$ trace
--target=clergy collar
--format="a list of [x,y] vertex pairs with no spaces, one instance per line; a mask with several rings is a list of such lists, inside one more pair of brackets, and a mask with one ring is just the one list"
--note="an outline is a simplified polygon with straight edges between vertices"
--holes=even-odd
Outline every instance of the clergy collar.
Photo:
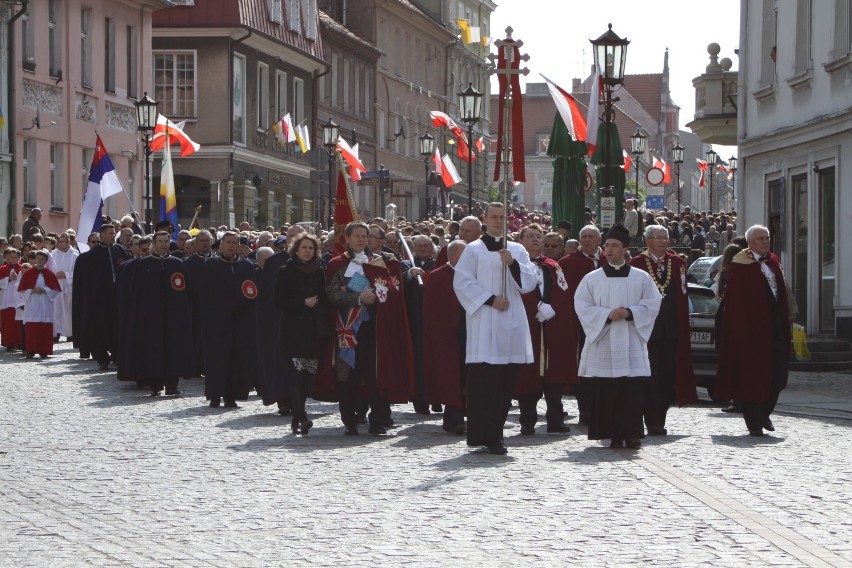
[[151,252],[150,255],[151,257],[159,259],[162,259],[166,258],[170,256],[168,253],[165,255],[160,255],[155,252]]
[[488,233],[485,233],[481,238],[486,241],[495,242],[503,241],[504,240],[504,236],[503,235],[499,235],[495,236]]
[[229,257],[222,254],[219,254],[219,258],[226,262],[233,263],[237,262],[238,259],[239,261],[239,256],[237,255],[232,256],[234,257]]
[[599,259],[600,257],[601,252],[599,248],[595,251],[596,252],[590,254],[585,252],[580,249],[581,254],[586,257],[588,258],[592,258]]
[[630,265],[626,262],[617,267],[607,264],[602,265],[602,269],[607,277],[627,277],[630,272]]
[[619,270],[627,264],[628,263],[624,262],[623,263],[619,265],[614,265],[616,264],[609,263],[609,266],[616,271]]

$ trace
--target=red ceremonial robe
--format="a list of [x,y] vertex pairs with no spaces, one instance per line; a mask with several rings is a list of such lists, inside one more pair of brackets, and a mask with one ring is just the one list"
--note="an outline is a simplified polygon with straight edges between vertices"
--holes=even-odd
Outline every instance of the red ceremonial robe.
[[39,273],[44,277],[45,285],[49,288],[60,292],[61,290],[58,280],[53,272],[46,268],[44,268],[40,271],[34,267],[25,271],[21,277],[18,287],[18,291],[22,293],[27,290],[34,289]]
[[515,396],[542,392],[544,384],[560,384],[565,386],[578,383],[576,354],[565,348],[565,338],[571,336],[572,320],[577,319],[573,307],[573,296],[570,291],[562,269],[556,261],[543,256],[532,261],[540,266],[544,272],[544,277],[549,279],[549,303],[557,315],[542,324],[536,318],[539,302],[543,301],[538,289],[522,295],[523,300],[530,329],[535,363],[523,366],[515,390]]
[[[667,250],[662,262],[667,263],[671,258],[671,269],[672,281],[664,294],[675,294],[677,313],[678,336],[677,340],[675,366],[675,395],[679,407],[697,401],[696,386],[694,374],[689,328],[689,310],[686,277],[686,266],[681,257]],[[649,273],[656,284],[656,278],[653,268],[655,261],[645,252],[631,259],[630,265],[634,267]]]
[[464,345],[460,336],[464,324],[461,306],[453,288],[454,267],[446,264],[430,272],[428,283],[424,286],[423,297],[423,338],[426,396],[426,401],[431,404],[440,403],[463,409],[462,395],[461,373],[464,362]]
[[[30,353],[35,353],[43,356],[53,354],[53,326],[52,322],[26,322],[25,327],[26,333],[24,350]],[[21,277],[18,289],[20,293],[34,289],[39,275],[43,276],[46,288],[47,287],[60,293],[61,289],[58,280],[53,272],[46,268],[39,270],[34,267],[25,271]]]
[[[0,346],[16,348],[22,346],[21,322],[15,319],[16,311],[15,307],[11,307],[0,310]],[[9,277],[12,271],[21,272],[21,262],[13,265],[8,263],[3,264],[0,268],[0,280]]]
[[[565,336],[562,342],[566,349],[568,382],[572,384],[580,383],[577,374],[579,355],[579,339],[582,328],[576,315],[574,304],[574,295],[580,282],[585,275],[595,270],[594,261],[578,250],[558,260],[558,265],[562,268],[568,287],[567,309],[571,315],[566,325]],[[608,264],[602,251],[598,263],[598,267]]]
[[[404,293],[401,284],[402,278],[399,260],[382,257],[381,264],[363,264],[364,271],[379,299],[374,305],[376,324],[376,359],[377,387],[381,395],[391,404],[407,403],[413,391],[413,350],[405,305]],[[337,400],[334,369],[337,341],[330,341],[326,352],[320,361],[318,372],[314,382],[312,396],[315,400],[332,401]],[[346,253],[333,257],[328,263],[326,273],[326,283],[330,282],[336,273],[348,266],[351,258]],[[327,312],[331,329],[335,330],[337,310],[331,306]],[[385,301],[378,292],[383,292]]]
[[447,252],[448,244],[446,244],[440,248],[437,255],[433,265],[433,270],[440,267],[446,265],[448,261],[448,257]]
[[[716,400],[739,400],[745,402],[761,402],[769,399],[773,373],[773,333],[771,327],[772,318],[769,286],[759,263],[752,258],[750,250],[746,249],[735,256],[727,270],[727,285],[725,290],[721,342],[713,395]],[[777,309],[782,310],[781,319],[786,346],[790,344],[791,334],[784,276],[778,257],[768,252],[766,264],[774,273],[777,285]],[[786,380],[780,387],[786,387]]]

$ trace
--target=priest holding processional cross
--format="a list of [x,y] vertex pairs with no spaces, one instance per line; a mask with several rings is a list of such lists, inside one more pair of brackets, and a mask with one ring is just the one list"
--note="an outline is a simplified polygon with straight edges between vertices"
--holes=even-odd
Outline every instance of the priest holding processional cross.
[[[508,453],[503,441],[503,430],[516,381],[522,365],[534,362],[531,339],[521,295],[536,289],[537,278],[526,249],[520,244],[507,241],[506,213],[509,209],[509,197],[513,179],[525,181],[523,154],[523,125],[519,74],[528,74],[528,69],[520,69],[520,62],[528,60],[529,56],[520,54],[521,41],[512,39],[511,28],[507,28],[507,38],[494,42],[500,52],[490,56],[494,65],[489,71],[498,75],[500,108],[495,181],[503,177],[503,202],[490,203],[486,209],[486,234],[466,247],[456,266],[453,287],[466,315],[467,408],[468,412],[467,444],[471,446],[485,446],[491,453],[500,455]],[[514,165],[510,162],[509,155],[514,155]]]

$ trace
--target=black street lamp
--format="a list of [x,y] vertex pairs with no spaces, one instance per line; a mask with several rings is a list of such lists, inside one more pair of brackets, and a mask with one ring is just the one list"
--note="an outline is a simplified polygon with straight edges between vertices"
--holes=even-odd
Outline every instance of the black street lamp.
[[735,182],[736,174],[738,167],[738,159],[734,156],[729,157],[729,168],[728,168],[732,175],[732,182],[731,186],[732,200],[736,200],[735,191]]
[[136,109],[137,125],[137,130],[141,132],[144,138],[145,150],[145,215],[146,231],[149,233],[153,232],[152,182],[150,171],[150,163],[153,152],[150,146],[151,138],[156,126],[158,115],[158,102],[152,99],[144,92],[143,97],[137,100],[134,105]]
[[[600,213],[602,193],[610,194],[613,190],[610,181],[610,170],[613,160],[611,154],[610,127],[609,123],[614,123],[614,116],[613,105],[620,100],[612,96],[614,87],[622,85],[624,81],[624,73],[627,47],[630,42],[625,38],[621,38],[611,30],[613,25],[609,24],[607,31],[598,38],[589,42],[593,45],[593,52],[595,67],[601,74],[604,87],[604,122],[608,124],[605,129],[605,138],[604,142],[602,187],[598,197],[598,208]],[[616,198],[616,219],[620,211],[621,203]],[[595,128],[596,125],[589,124],[588,128]]]
[[473,126],[480,121],[481,113],[481,102],[484,95],[474,88],[470,82],[467,89],[457,94],[459,98],[461,121],[467,124],[468,128],[468,209],[469,215],[472,210],[473,182],[473,173],[472,169],[473,155]]
[[640,158],[644,154],[646,146],[647,137],[642,134],[640,129],[637,125],[637,130],[631,137],[631,148],[636,167],[636,186],[635,190],[638,199],[639,191]]
[[680,172],[680,168],[684,160],[684,147],[681,146],[678,141],[672,149],[672,154],[673,160],[676,166],[677,186],[677,204],[678,214],[681,214],[681,191]]
[[336,149],[338,141],[339,126],[330,117],[328,121],[322,125],[323,135],[323,144],[328,154],[328,174],[329,178],[328,189],[328,208],[326,216],[329,232],[333,227],[332,223],[333,217],[332,205],[334,202],[334,190],[332,176],[332,168],[336,155]]
[[[427,204],[430,203],[428,191],[429,171],[429,160],[434,150],[435,138],[427,132],[419,138],[420,154],[424,161],[425,179],[427,189],[426,193],[427,197]],[[427,215],[430,211],[434,212],[434,207],[427,207]],[[435,207],[437,207],[437,194],[435,197]]]
[[711,145],[705,155],[708,166],[707,166],[710,171],[709,202],[709,209],[711,212],[715,212],[713,197],[714,197],[714,182],[713,177],[716,164],[717,153],[713,150]]

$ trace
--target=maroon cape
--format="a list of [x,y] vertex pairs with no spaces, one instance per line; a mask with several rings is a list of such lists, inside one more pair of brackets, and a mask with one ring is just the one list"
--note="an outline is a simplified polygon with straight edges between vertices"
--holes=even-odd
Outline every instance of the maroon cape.
[[[558,260],[558,265],[562,268],[568,287],[567,311],[571,314],[567,323],[565,335],[562,343],[565,349],[568,362],[566,365],[569,373],[568,382],[572,384],[580,383],[577,374],[579,355],[579,342],[581,327],[574,308],[574,295],[580,282],[585,275],[595,270],[594,262],[578,250]],[[601,251],[599,262],[599,267],[607,263],[606,258]]]
[[[377,387],[382,396],[393,404],[408,402],[413,391],[413,351],[405,306],[400,265],[398,261],[385,258],[384,265],[363,264],[364,272],[380,299],[374,304],[376,320],[376,359]],[[313,389],[313,398],[326,401],[336,400],[335,376],[334,369],[336,341],[330,341],[328,350],[321,360]],[[343,253],[331,259],[327,265],[326,282],[330,282],[336,273],[348,265],[350,258]],[[328,314],[331,329],[335,329],[336,309],[330,307]],[[385,291],[383,302],[379,290]]]
[[[770,303],[767,281],[758,262],[753,259],[750,250],[746,249],[735,256],[727,270],[727,283],[724,300],[724,309],[719,357],[713,395],[716,400],[739,400],[745,402],[760,402],[769,399],[773,372],[773,354]],[[790,343],[791,328],[789,324],[788,309],[784,277],[778,257],[769,252],[766,263],[775,275],[777,286],[777,303],[782,312],[781,322],[786,346]]]
[[[526,293],[522,297],[530,329],[535,363],[523,366],[515,390],[515,396],[542,392],[544,384],[572,385],[578,383],[576,354],[565,348],[565,338],[571,336],[572,321],[576,318],[573,308],[573,299],[563,272],[558,263],[543,256],[540,261],[533,261],[540,265],[551,282],[550,293],[550,304],[556,313],[554,317],[542,324],[536,318],[539,299],[538,291]],[[542,356],[545,360],[542,365]],[[542,339],[544,343],[542,350]]]
[[[663,262],[667,262],[671,257],[671,273],[674,284],[669,287],[669,294],[674,289],[676,296],[676,300],[678,327],[678,334],[676,350],[675,393],[679,407],[697,401],[696,385],[693,366],[689,327],[689,313],[688,296],[686,292],[686,265],[680,256],[667,251]],[[630,262],[631,266],[649,273],[654,279],[654,275],[648,270],[648,262],[654,262],[645,252],[632,258]]]
[[453,288],[454,268],[448,265],[432,270],[423,291],[423,338],[426,399],[430,404],[439,403],[462,408],[461,366],[463,362],[464,354],[459,335],[462,324],[461,306]]
[[446,265],[448,261],[448,256],[447,252],[448,244],[446,244],[440,248],[437,255],[433,265],[433,270],[442,266]]

